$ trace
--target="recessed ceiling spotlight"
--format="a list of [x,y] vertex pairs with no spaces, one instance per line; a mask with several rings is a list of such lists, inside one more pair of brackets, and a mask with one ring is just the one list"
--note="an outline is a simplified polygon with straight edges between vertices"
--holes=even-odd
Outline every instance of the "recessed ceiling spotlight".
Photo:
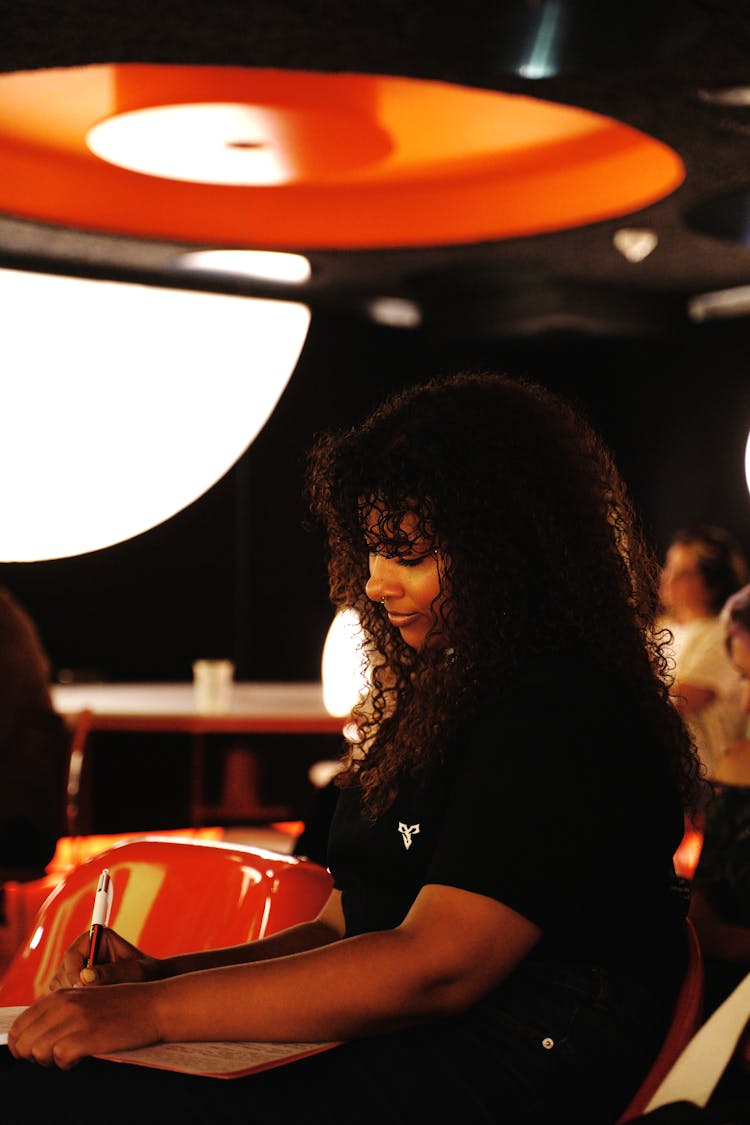
[[302,255],[282,252],[232,249],[191,252],[180,256],[176,263],[178,268],[211,273],[218,273],[291,284],[306,282],[310,279],[312,272],[309,260]]
[[707,104],[731,107],[743,107],[750,106],[750,86],[739,85],[713,89],[699,89],[696,94],[698,100]]
[[750,285],[745,285],[728,289],[715,291],[697,295],[691,298],[688,303],[688,312],[691,319],[698,322],[712,319],[738,317],[750,314]]
[[644,228],[620,228],[613,236],[613,243],[615,247],[629,262],[636,263],[642,261],[651,254],[658,244],[658,237],[654,231]]
[[392,297],[380,297],[370,301],[367,307],[370,318],[380,324],[391,327],[404,328],[418,328],[422,322],[422,315],[420,307],[414,302],[408,299]]

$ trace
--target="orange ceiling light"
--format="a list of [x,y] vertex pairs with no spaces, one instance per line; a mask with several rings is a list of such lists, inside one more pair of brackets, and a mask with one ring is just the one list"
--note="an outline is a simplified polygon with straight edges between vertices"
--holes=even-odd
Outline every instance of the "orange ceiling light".
[[409,78],[264,69],[123,64],[23,72],[0,75],[0,212],[20,218],[127,236],[270,249],[356,249],[457,244],[510,238],[564,229],[628,214],[667,196],[682,183],[686,171],[678,155],[665,144],[622,123],[585,110],[528,97]]

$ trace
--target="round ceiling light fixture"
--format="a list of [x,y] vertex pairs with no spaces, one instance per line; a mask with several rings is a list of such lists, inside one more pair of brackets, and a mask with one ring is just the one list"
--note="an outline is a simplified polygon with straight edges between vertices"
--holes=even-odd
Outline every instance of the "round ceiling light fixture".
[[359,616],[353,608],[337,609],[325,639],[321,661],[321,677],[324,705],[330,714],[343,717],[348,716],[353,708],[366,692],[370,683],[367,658],[364,649],[364,641]]
[[0,445],[0,478],[10,485],[0,491],[0,561],[15,562],[70,557],[116,544],[160,524],[202,495],[230,469],[265,424],[292,374],[308,331],[310,312],[304,304],[0,269],[0,301],[5,312],[3,342],[5,378]]
[[429,80],[378,75],[225,67],[127,63],[0,74],[0,213],[81,230],[218,247],[281,250],[393,248],[463,244],[533,235],[627,215],[668,195],[684,181],[685,167],[674,149],[630,126],[593,112],[532,97]]

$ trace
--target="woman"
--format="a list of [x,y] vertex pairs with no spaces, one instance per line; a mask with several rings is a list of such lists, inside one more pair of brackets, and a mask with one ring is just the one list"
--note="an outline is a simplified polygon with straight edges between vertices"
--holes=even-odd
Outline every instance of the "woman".
[[672,691],[673,699],[692,732],[707,776],[713,776],[722,755],[730,744],[740,737],[744,722],[739,701],[739,685],[736,672],[727,656],[719,613],[726,600],[750,578],[742,550],[732,536],[722,528],[697,525],[679,530],[672,537],[661,576],[660,594],[664,615],[660,623],[673,634],[674,681]]
[[696,797],[697,761],[679,715],[669,702],[662,655],[653,631],[657,569],[638,531],[623,484],[602,442],[565,402],[521,379],[484,374],[454,376],[397,394],[352,431],[320,436],[310,458],[311,508],[326,529],[331,600],[360,613],[373,685],[358,714],[360,736],[343,761],[328,853],[335,887],[319,918],[248,946],[156,961],[107,931],[104,964],[82,972],[86,935],[73,945],[46,996],[17,1020],[8,1040],[14,1056],[66,1068],[90,1054],[162,1040],[207,1039],[346,1040],[343,1046],[280,1069],[223,1084],[87,1060],[73,1073],[6,1070],[0,1096],[4,1112],[27,1091],[53,1090],[55,1112],[101,1088],[114,1103],[143,1111],[158,1090],[182,1120],[263,1121],[303,1113],[317,1122],[421,1123],[454,1115],[473,1123],[539,1123],[570,1116],[578,1122],[613,1122],[647,1069],[665,1028],[682,968],[685,898],[674,885],[672,856],[682,836],[684,807]]
[[[746,737],[732,744],[720,761],[713,783],[714,794],[706,809],[701,855],[694,876],[690,913],[696,927],[704,954],[707,1015],[720,1004],[750,969],[750,740]],[[741,703],[745,716],[750,715],[750,586],[746,586],[728,600],[721,614],[727,652],[740,677],[742,686]]]

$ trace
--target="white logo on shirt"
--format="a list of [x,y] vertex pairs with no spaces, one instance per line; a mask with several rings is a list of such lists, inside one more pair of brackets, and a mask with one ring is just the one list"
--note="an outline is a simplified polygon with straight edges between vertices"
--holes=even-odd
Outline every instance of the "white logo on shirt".
[[409,849],[411,845],[413,836],[419,834],[420,830],[420,826],[418,823],[410,826],[408,826],[403,822],[399,822],[398,826],[398,830],[402,837],[405,849]]

